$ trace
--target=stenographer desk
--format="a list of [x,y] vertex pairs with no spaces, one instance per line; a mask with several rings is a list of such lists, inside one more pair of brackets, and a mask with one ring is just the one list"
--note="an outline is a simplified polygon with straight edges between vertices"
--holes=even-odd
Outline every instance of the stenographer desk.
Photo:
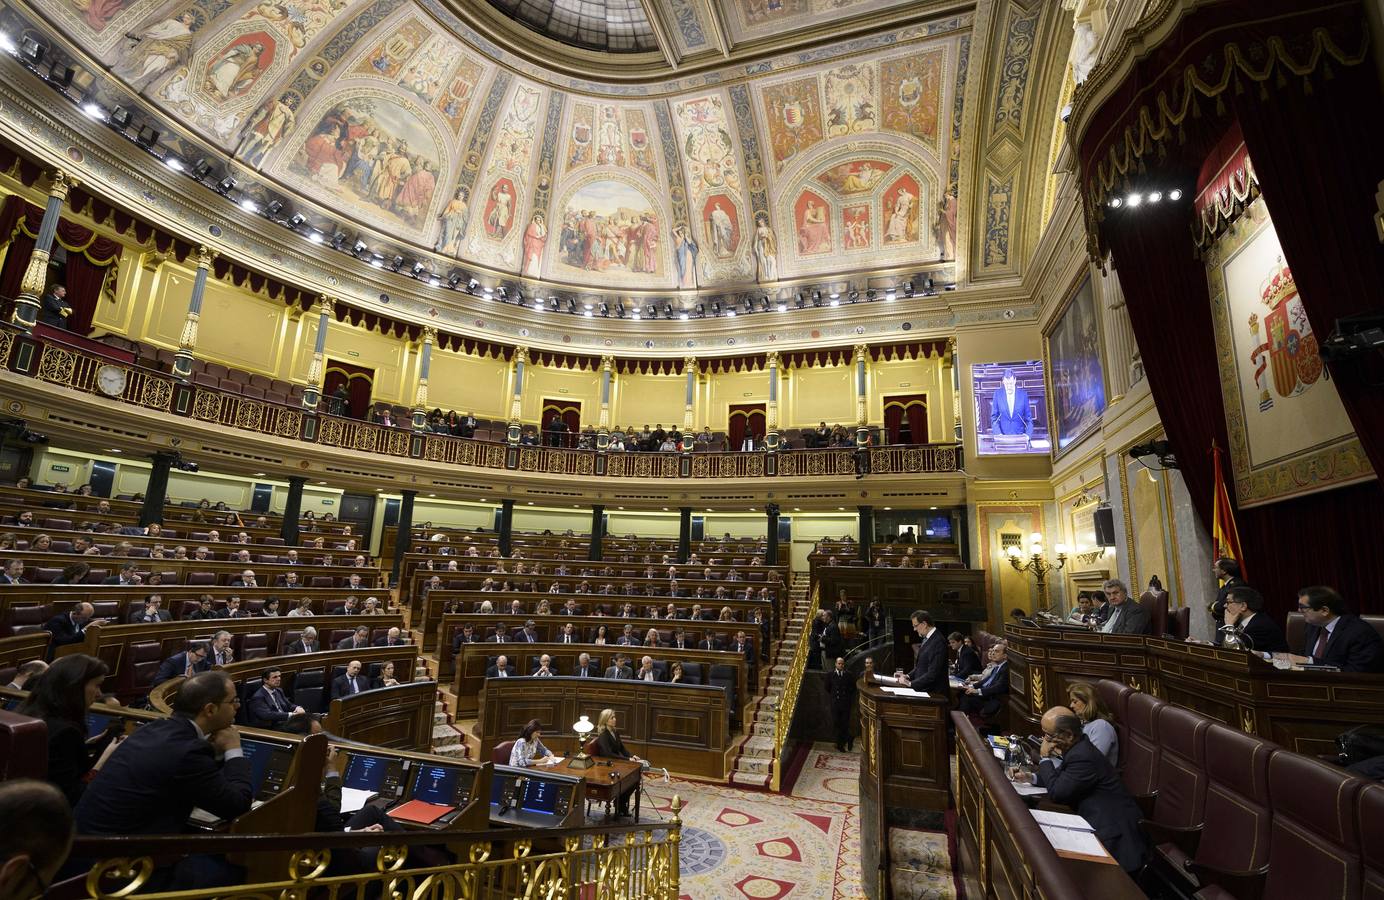
[[1335,736],[1364,722],[1384,721],[1384,675],[1367,675],[1318,670],[1282,669],[1249,652],[1162,638],[1092,632],[1081,628],[1005,626],[1010,666],[1010,710],[1014,726],[1024,721],[1035,728],[1045,709],[1067,703],[1067,684],[1109,678],[1309,756],[1335,752]]

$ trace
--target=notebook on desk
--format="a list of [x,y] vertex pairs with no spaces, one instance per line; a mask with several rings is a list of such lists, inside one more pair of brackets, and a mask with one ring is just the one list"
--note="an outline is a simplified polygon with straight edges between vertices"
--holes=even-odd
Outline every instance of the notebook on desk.
[[1092,827],[1084,818],[1078,815],[1035,809],[1032,814],[1057,854],[1061,857],[1115,865],[1117,862],[1096,836]]
[[410,800],[390,810],[387,814],[392,818],[424,825],[430,825],[449,813],[454,812],[456,807],[431,803],[419,800]]

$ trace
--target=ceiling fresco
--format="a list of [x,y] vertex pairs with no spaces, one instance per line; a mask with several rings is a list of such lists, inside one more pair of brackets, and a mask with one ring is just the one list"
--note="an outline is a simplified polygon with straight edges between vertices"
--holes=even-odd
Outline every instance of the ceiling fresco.
[[[420,0],[30,0],[30,5],[128,88],[257,177],[310,201],[325,214],[453,259],[505,273],[580,288],[662,290],[733,288],[836,273],[949,260],[968,251],[956,225],[970,201],[958,188],[971,17],[963,15],[859,39],[846,48],[801,50],[738,71],[631,85],[598,85],[558,76],[538,77],[467,27],[445,24],[445,11]],[[719,23],[735,42],[895,8],[906,0],[729,0],[718,8]],[[661,15],[683,51],[715,44],[707,7],[697,0],[661,3]],[[1010,84],[1011,97],[1022,97],[1023,84]]]

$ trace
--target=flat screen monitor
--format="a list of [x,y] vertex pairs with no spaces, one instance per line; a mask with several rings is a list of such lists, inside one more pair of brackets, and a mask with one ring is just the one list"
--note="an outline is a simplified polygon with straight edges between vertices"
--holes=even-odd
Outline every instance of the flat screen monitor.
[[380,756],[352,752],[342,776],[342,787],[346,788],[391,796],[397,793],[397,788],[402,779],[402,760],[396,757]]
[[293,748],[289,746],[255,739],[243,738],[241,744],[244,755],[252,769],[252,783],[255,799],[263,801],[277,795],[284,785],[293,761]]
[[409,799],[447,806],[459,806],[466,803],[471,785],[471,772],[460,767],[429,763],[423,763],[416,768]]
[[505,804],[505,795],[509,792],[514,780],[512,776],[503,775],[497,772],[492,777],[492,784],[490,802],[491,807],[499,807]]
[[526,778],[520,806],[524,812],[548,815],[555,815],[560,801],[564,792],[569,789],[569,785],[531,776]]

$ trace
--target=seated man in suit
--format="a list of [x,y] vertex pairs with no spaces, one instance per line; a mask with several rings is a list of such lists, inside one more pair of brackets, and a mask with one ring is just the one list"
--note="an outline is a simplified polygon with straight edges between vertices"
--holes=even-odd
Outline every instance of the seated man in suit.
[[561,630],[556,639],[556,643],[569,644],[580,643],[580,638],[576,632],[574,624],[570,622],[562,624]]
[[1333,589],[1325,586],[1310,586],[1298,591],[1298,608],[1306,622],[1302,655],[1290,654],[1289,658],[1298,664],[1312,663],[1338,666],[1341,672],[1384,673],[1384,642],[1370,624],[1347,612],[1344,599]]
[[641,641],[639,637],[633,633],[633,626],[627,623],[623,629],[621,636],[614,642],[619,646],[641,646]]
[[935,693],[945,697],[949,688],[947,647],[940,631],[935,625],[929,613],[922,610],[915,610],[910,617],[914,630],[920,639],[917,649],[916,663],[911,673],[899,675],[899,683],[920,692]]
[[358,660],[352,660],[347,665],[344,673],[332,680],[332,697],[343,697],[369,690],[370,686],[368,679],[361,675],[362,663]]
[[1098,629],[1104,633],[1145,635],[1151,633],[1151,621],[1148,611],[1131,599],[1123,582],[1112,578],[1103,583],[1103,589],[1110,607],[1109,615]]
[[24,561],[20,559],[11,559],[5,566],[3,572],[0,572],[0,585],[15,585],[29,583],[22,576],[26,565]]
[[163,661],[157,671],[153,684],[157,685],[176,677],[184,676],[189,677],[208,670],[212,667],[209,658],[212,649],[207,642],[197,642],[190,645],[187,650],[173,655]]
[[697,644],[697,649],[701,650],[718,651],[722,650],[723,646],[719,638],[712,632],[707,632],[701,640]]
[[504,655],[500,655],[496,657],[495,663],[487,668],[485,675],[486,678],[497,678],[514,677],[516,674],[515,667],[508,664],[508,658]]
[[400,646],[408,644],[409,640],[401,631],[400,627],[395,626],[388,629],[387,634],[378,638],[374,641],[374,646]]
[[477,643],[478,641],[474,628],[474,625],[468,622],[463,625],[461,629],[454,637],[452,643],[452,653],[454,657],[460,655],[462,644]]
[[591,656],[584,652],[579,655],[573,674],[574,677],[593,678],[601,677],[602,674],[597,664],[591,661]]
[[225,666],[234,661],[234,652],[232,646],[232,636],[230,632],[223,630],[218,630],[213,636],[211,644],[211,652],[209,663],[216,666]]
[[669,646],[672,649],[682,650],[691,648],[692,644],[688,639],[684,629],[679,627],[674,630]]
[[995,716],[1006,702],[1009,691],[1009,677],[1007,657],[1007,644],[1003,641],[998,641],[991,645],[987,654],[992,666],[988,674],[975,684],[968,686],[960,700],[959,707],[962,712],[987,718]]
[[635,674],[636,680],[652,682],[657,682],[661,680],[657,671],[654,669],[652,657],[646,655],[641,658],[641,664],[639,669]]
[[247,568],[241,572],[239,576],[230,582],[230,586],[239,587],[258,587],[255,571]]
[[487,640],[487,642],[506,643],[510,641],[505,623],[501,622],[495,625],[494,632]]
[[545,653],[541,655],[538,661],[530,675],[533,677],[552,677],[557,674],[553,669],[551,656]]
[[293,655],[318,652],[322,649],[314,626],[307,626],[303,631],[300,639],[293,642],[288,646],[287,654]]
[[247,706],[247,719],[252,726],[275,728],[282,726],[292,715],[304,713],[303,708],[293,703],[282,689],[282,675],[279,668],[271,668],[264,672],[261,686],[249,699]]
[[[251,809],[253,786],[251,767],[241,748],[240,737],[234,723],[238,702],[235,683],[223,672],[205,672],[188,679],[173,698],[173,716],[143,724],[118,745],[83,795],[75,810],[78,830],[83,835],[154,835],[182,833],[195,806],[224,819],[233,819]],[[194,869],[201,884],[225,884],[225,863],[214,864],[208,874],[209,858],[192,856],[180,861],[174,868],[172,884],[186,883],[179,873]]]
[[613,663],[605,672],[604,677],[611,679],[633,679],[633,673],[627,662],[628,658],[624,654],[620,653],[615,656]]
[[142,578],[137,574],[134,562],[127,562],[122,565],[118,574],[107,578],[103,581],[103,585],[118,585],[123,586],[134,585],[138,585],[142,583]]
[[952,664],[950,672],[951,676],[963,679],[980,672],[981,668],[979,655],[975,648],[967,644],[963,635],[958,632],[952,632],[948,637],[948,644],[952,652],[956,653],[956,661]]
[[105,624],[106,619],[93,619],[94,609],[92,604],[85,602],[79,602],[69,612],[52,617],[43,625],[43,629],[51,633],[51,646],[55,647],[79,643],[85,640],[85,630],[88,625]]
[[[1016,780],[1031,781],[1047,789],[1049,800],[1070,806],[1091,825],[1098,838],[1122,868],[1129,872],[1138,872],[1148,858],[1148,841],[1138,825],[1142,816],[1140,809],[1103,753],[1084,735],[1082,721],[1066,707],[1053,707],[1042,718],[1043,739],[1040,751],[1041,760],[1036,775],[1016,774]],[[1056,765],[1054,756],[1062,759],[1061,767]]]
[[531,619],[527,619],[525,624],[512,638],[513,642],[528,643],[538,643],[538,638],[536,628],[536,622]]
[[370,646],[369,635],[369,627],[364,625],[356,627],[352,635],[342,639],[336,646],[336,650],[355,650],[368,648]]
[[1283,631],[1264,609],[1265,600],[1257,590],[1247,585],[1235,585],[1226,593],[1224,618],[1225,626],[1233,628],[1240,645],[1244,649],[1259,653],[1287,653],[1289,648]]
[[732,650],[745,657],[746,661],[753,661],[755,652],[753,645],[744,630],[738,630],[728,649]]

